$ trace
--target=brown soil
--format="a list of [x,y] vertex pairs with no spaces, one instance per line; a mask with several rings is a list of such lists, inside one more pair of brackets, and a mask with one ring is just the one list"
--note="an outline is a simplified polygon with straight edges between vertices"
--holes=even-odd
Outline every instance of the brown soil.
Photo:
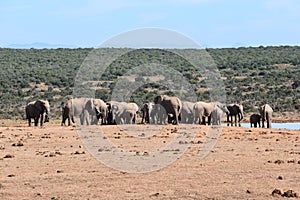
[[[223,127],[222,132],[215,146],[206,157],[201,159],[197,154],[204,144],[204,139],[208,130],[207,126],[186,125],[174,126],[170,125],[162,127],[160,133],[143,139],[127,135],[126,130],[137,129],[142,130],[141,137],[155,129],[155,126],[143,125],[127,125],[125,131],[120,129],[116,126],[101,126],[106,135],[104,139],[108,139],[115,144],[143,159],[143,156],[151,156],[151,152],[171,141],[179,132],[185,134],[196,130],[198,135],[189,142],[189,148],[181,157],[169,165],[157,171],[142,173],[131,173],[119,171],[105,165],[92,156],[80,138],[75,127],[62,127],[57,124],[47,124],[43,127],[26,127],[26,123],[3,121],[0,130],[0,199],[49,199],[53,198],[62,199],[272,199],[274,195],[274,190],[287,191],[291,190],[299,196],[300,188],[300,131],[294,131],[282,129],[273,129],[230,127]],[[94,126],[88,128],[89,132],[95,132],[101,128]],[[181,140],[179,144],[185,145],[188,140]],[[103,147],[101,151],[114,151]],[[170,155],[179,152],[173,151]]]

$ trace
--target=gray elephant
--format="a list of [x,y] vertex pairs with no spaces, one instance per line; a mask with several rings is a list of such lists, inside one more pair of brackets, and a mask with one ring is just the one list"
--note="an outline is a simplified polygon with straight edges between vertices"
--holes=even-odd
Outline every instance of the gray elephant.
[[266,127],[265,126],[265,120],[267,123],[267,128],[271,128],[272,118],[272,116],[273,110],[269,104],[266,104],[262,106],[261,105],[260,109],[259,109],[262,121],[262,128]]
[[211,114],[213,110],[214,104],[213,102],[207,102],[199,101],[195,103],[193,109],[194,123],[197,124],[197,123],[205,125],[206,124],[205,120],[206,116],[208,119],[208,125],[212,124],[211,123]]
[[94,107],[95,111],[96,112],[91,114],[96,114],[92,116],[92,124],[96,124],[97,126],[99,119],[101,119],[101,123],[102,125],[107,123],[107,119],[108,113],[107,105],[103,100],[99,99],[93,99],[93,100]]
[[257,114],[252,114],[250,117],[250,127],[252,128],[253,125],[256,129],[257,126],[258,124],[260,128],[261,126],[260,122],[261,120],[261,115]]
[[[161,112],[160,115],[162,123],[165,124],[167,121],[169,115],[172,114],[174,117],[173,124],[177,124],[179,123],[182,106],[182,104],[179,98],[175,97],[170,97],[166,95],[161,95],[154,98],[154,103],[157,104],[161,105],[164,111]],[[164,114],[165,113],[167,114]]]
[[[227,108],[229,111],[229,113],[227,113],[227,120],[228,124],[230,122],[232,126],[233,124],[233,116],[234,118],[234,122],[236,126],[238,122],[239,124],[240,122],[243,118],[243,106],[238,104],[229,104],[228,103]],[[229,119],[230,117],[230,121]]]
[[40,118],[40,126],[42,126],[44,122],[49,122],[50,106],[49,102],[46,100],[36,100],[38,101],[29,102],[25,108],[26,116],[27,121],[28,119],[28,125],[31,126],[31,120],[33,117],[34,121],[34,125],[37,126],[38,126],[38,122]]
[[194,117],[193,110],[195,103],[193,102],[184,101],[182,102],[181,119],[181,123],[190,124],[192,124],[194,120]]
[[111,101],[107,103],[108,106],[109,118],[108,120],[110,124],[129,124],[136,123],[137,111],[138,113],[139,108],[136,103],[129,103],[123,102]]
[[211,114],[211,119],[212,125],[221,125],[221,122],[222,118],[224,115],[225,114],[229,113],[229,110],[228,110],[226,105],[225,104],[217,103],[215,104],[214,105],[213,110]]
[[81,126],[82,125],[90,125],[91,123],[91,118],[96,115],[93,99],[87,98],[73,98],[75,99],[70,99],[66,102],[62,104],[62,119],[61,126],[65,125],[65,121],[68,120],[68,124],[70,127],[71,123],[75,123],[74,117],[79,117]]
[[146,102],[142,108],[141,107],[142,117],[142,123],[141,121],[142,125],[144,123],[153,124],[157,123],[158,119],[158,113],[159,113],[157,108],[157,104],[155,104],[151,102],[147,103]]

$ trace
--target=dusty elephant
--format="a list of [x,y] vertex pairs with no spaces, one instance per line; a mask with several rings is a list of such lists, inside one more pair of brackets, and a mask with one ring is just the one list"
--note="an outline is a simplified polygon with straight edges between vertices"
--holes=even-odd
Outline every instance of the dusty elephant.
[[207,102],[199,101],[195,103],[193,109],[194,123],[197,124],[197,123],[205,125],[206,124],[205,119],[206,116],[208,119],[208,125],[212,124],[211,123],[211,114],[213,110],[214,104],[213,102]]
[[61,126],[65,125],[65,121],[68,120],[68,124],[70,127],[71,123],[75,123],[74,117],[79,117],[81,126],[82,125],[90,125],[91,123],[91,117],[96,115],[94,106],[93,99],[87,98],[73,98],[75,99],[70,99],[66,102],[62,104],[62,119]]
[[101,119],[101,123],[102,125],[107,123],[108,110],[107,105],[103,100],[99,99],[93,99],[94,109],[95,109],[95,113],[93,113],[97,116],[92,116],[92,124],[98,124],[99,119]]
[[163,119],[162,115],[163,117],[165,114],[164,110],[161,105],[152,103],[153,102],[151,102],[144,104],[144,105],[141,111],[142,111],[142,123],[158,124],[162,124]]
[[228,103],[227,108],[229,111],[229,113],[227,115],[227,120],[228,124],[230,122],[233,126],[233,116],[234,118],[234,122],[236,126],[238,122],[239,124],[240,122],[243,118],[243,106],[238,104],[229,104]]
[[36,100],[38,101],[29,102],[25,108],[26,116],[27,121],[28,119],[28,125],[31,126],[31,120],[33,117],[34,121],[34,125],[37,126],[38,126],[38,122],[40,118],[40,126],[42,126],[44,122],[49,122],[49,116],[48,116],[50,113],[50,105],[48,101],[46,100]]
[[261,105],[260,109],[259,109],[262,121],[262,128],[266,127],[265,126],[265,120],[267,123],[267,128],[271,128],[272,118],[272,116],[273,110],[269,104],[266,104],[262,106]]
[[154,104],[152,103],[145,103],[141,109],[142,117],[142,122],[141,120],[142,125],[144,123],[150,123],[150,113]]
[[181,123],[192,124],[194,120],[193,109],[195,103],[193,102],[184,101],[182,102],[181,119]]
[[182,106],[182,104],[179,98],[175,97],[170,97],[166,95],[161,95],[154,98],[154,103],[157,104],[161,105],[166,114],[162,114],[165,113],[162,111],[160,115],[163,124],[164,122],[164,125],[167,121],[167,119],[170,114],[174,116],[173,124],[177,124],[179,123]]
[[129,124],[136,123],[136,119],[137,113],[139,109],[136,103],[129,103],[123,102],[111,101],[107,103],[108,107],[109,117],[108,122],[109,120],[110,124]]
[[258,114],[252,114],[250,117],[250,127],[254,126],[256,128],[258,124],[260,128],[261,126],[260,122],[261,120],[261,116]]
[[222,118],[224,115],[225,114],[229,113],[229,110],[228,110],[226,105],[224,104],[214,104],[213,110],[211,114],[211,117],[212,125],[221,125],[221,122]]

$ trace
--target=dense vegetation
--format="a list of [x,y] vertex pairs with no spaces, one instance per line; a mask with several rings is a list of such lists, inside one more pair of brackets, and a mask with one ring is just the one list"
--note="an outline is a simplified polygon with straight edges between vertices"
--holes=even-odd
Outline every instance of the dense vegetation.
[[[213,49],[199,50],[190,49],[166,51],[167,50],[151,49],[132,50],[126,49],[39,49],[10,49],[4,48],[0,49],[0,118],[24,118],[24,106],[29,102],[38,99],[48,99],[52,107],[52,117],[59,117],[61,103],[69,95],[73,95],[73,89],[78,87],[77,82],[81,83],[80,89],[92,91],[92,93],[87,92],[82,96],[92,94],[107,101],[111,99],[113,92],[115,88],[126,89],[132,87],[137,87],[129,95],[127,99],[141,104],[146,101],[151,101],[156,94],[161,93],[172,94],[177,93],[165,84],[169,82],[177,75],[174,71],[181,73],[189,84],[188,88],[195,92],[198,100],[210,101],[212,91],[205,79],[205,71],[193,66],[189,61],[177,55],[176,52],[194,57],[199,57],[201,68],[213,70],[214,62],[221,75],[220,79],[224,82],[227,103],[235,102],[243,104],[246,112],[256,111],[256,107],[264,103],[269,103],[278,112],[299,111],[300,107],[299,93],[300,87],[300,47],[295,46],[282,46],[278,47],[258,47]],[[104,72],[100,73],[105,61],[109,60],[111,55],[122,55],[111,62]],[[185,83],[175,77],[175,82],[171,84],[178,89]],[[90,55],[91,51],[94,55],[93,59],[85,59]],[[137,86],[131,85],[137,82],[144,84]],[[79,74],[83,74],[83,77],[75,78]],[[207,58],[208,52],[212,59]],[[83,65],[85,70],[81,71]]]

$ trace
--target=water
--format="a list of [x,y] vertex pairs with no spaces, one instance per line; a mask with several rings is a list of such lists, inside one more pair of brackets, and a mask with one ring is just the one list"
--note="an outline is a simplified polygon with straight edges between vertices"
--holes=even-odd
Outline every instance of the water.
[[[291,122],[289,123],[272,123],[272,128],[283,129],[298,130],[300,130],[300,122]],[[241,123],[241,126],[246,128],[250,128],[250,123]],[[227,126],[227,122],[226,124],[223,125],[226,126]]]

